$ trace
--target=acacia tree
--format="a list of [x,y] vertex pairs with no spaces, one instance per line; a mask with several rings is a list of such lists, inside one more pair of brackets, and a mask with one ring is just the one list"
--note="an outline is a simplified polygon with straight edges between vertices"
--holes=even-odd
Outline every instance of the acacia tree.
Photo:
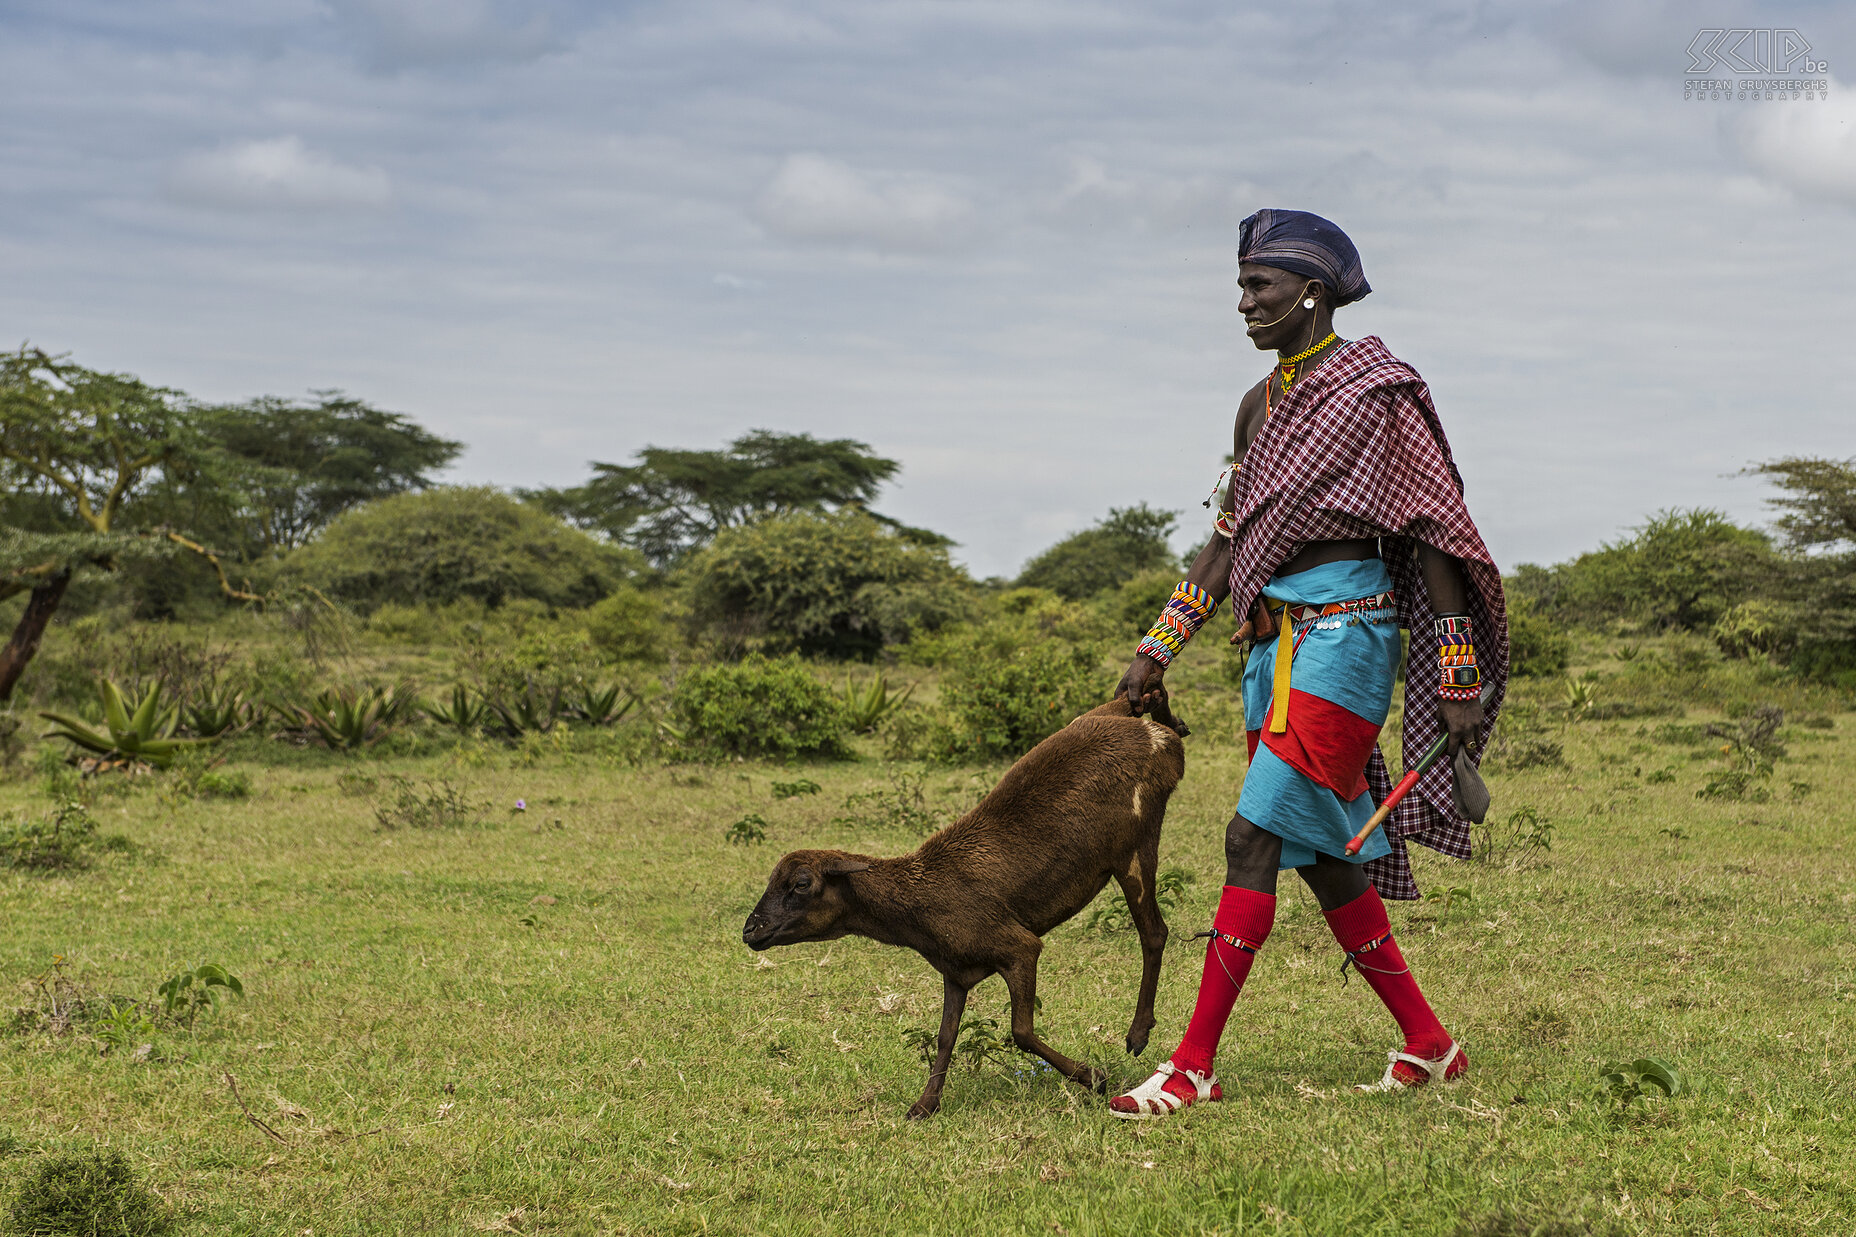
[[1807,671],[1836,677],[1856,687],[1856,459],[1839,460],[1814,457],[1788,457],[1755,466],[1747,471],[1769,477],[1782,493],[1767,500],[1782,513],[1776,524],[1789,552],[1783,591],[1798,604],[1795,620],[1800,648],[1794,663]]
[[147,384],[132,376],[90,370],[24,345],[0,358],[0,476],[7,486],[6,527],[0,539],[0,599],[29,592],[25,608],[0,656],[0,701],[8,700],[76,572],[88,568],[112,570],[125,558],[176,546],[198,552],[212,563],[227,594],[257,600],[230,587],[216,555],[185,535],[165,528],[138,536],[122,529],[124,512],[161,479],[182,480],[199,474],[204,452],[190,424],[180,393]]
[[242,542],[248,555],[280,555],[307,543],[343,512],[362,503],[432,486],[435,472],[454,460],[463,444],[436,436],[402,415],[382,410],[337,391],[316,391],[314,403],[265,397],[238,404],[199,408],[195,417],[201,434],[224,456],[238,497],[224,536]]
[[1776,523],[1792,547],[1800,550],[1856,546],[1856,458],[1842,461],[1813,457],[1787,457],[1752,467],[1750,472],[1771,477],[1783,493],[1767,501],[1783,513]]
[[[717,451],[645,447],[631,466],[593,462],[594,477],[579,487],[521,492],[523,496],[571,523],[636,547],[658,566],[669,565],[711,542],[720,532],[775,515],[846,508],[863,509],[900,467],[899,462],[875,455],[867,444],[851,439],[818,440],[809,435],[754,430]],[[873,516],[918,543],[947,545],[946,538]]]

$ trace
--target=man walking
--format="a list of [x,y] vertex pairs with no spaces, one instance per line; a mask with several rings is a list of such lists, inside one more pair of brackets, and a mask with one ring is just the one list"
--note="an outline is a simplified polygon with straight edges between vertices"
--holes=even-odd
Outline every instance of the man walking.
[[[1342,341],[1332,328],[1333,311],[1370,293],[1357,250],[1334,223],[1306,212],[1263,209],[1244,221],[1239,233],[1239,308],[1254,346],[1278,353],[1277,365],[1239,404],[1229,485],[1218,485],[1215,531],[1135,656],[1119,687],[1136,715],[1164,698],[1163,676],[1172,659],[1226,597],[1246,619],[1237,635],[1254,641],[1242,684],[1251,761],[1226,839],[1227,878],[1211,931],[1197,1003],[1179,1048],[1144,1083],[1109,1103],[1117,1117],[1154,1117],[1223,1096],[1212,1061],[1236,997],[1274,922],[1277,871],[1294,868],[1318,900],[1340,947],[1387,1006],[1405,1038],[1374,1090],[1394,1090],[1458,1076],[1469,1062],[1429,1006],[1394,940],[1382,900],[1418,897],[1404,846],[1414,840],[1460,858],[1469,855],[1469,823],[1453,791],[1452,766],[1471,765],[1494,724],[1508,673],[1508,643],[1500,576],[1463,503],[1462,482],[1424,382],[1376,337]],[[1401,653],[1400,627],[1411,631],[1403,727],[1405,764],[1410,768],[1442,726],[1452,760],[1435,764],[1356,857],[1344,848],[1391,788],[1376,739],[1388,716]]]

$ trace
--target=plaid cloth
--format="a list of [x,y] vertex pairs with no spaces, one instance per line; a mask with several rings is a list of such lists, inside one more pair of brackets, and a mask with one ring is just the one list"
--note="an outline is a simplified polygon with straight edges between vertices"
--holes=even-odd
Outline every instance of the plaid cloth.
[[[1339,345],[1326,362],[1298,381],[1259,430],[1232,482],[1231,613],[1243,619],[1276,569],[1311,541],[1377,537],[1395,587],[1400,623],[1413,632],[1430,633],[1435,613],[1415,555],[1418,541],[1462,560],[1470,583],[1469,600],[1479,663],[1495,694],[1482,723],[1480,742],[1486,744],[1500,711],[1509,670],[1509,646],[1501,577],[1462,500],[1463,484],[1425,384],[1414,370],[1391,355],[1379,338],[1371,336]],[[1470,822],[1455,808],[1449,761],[1439,761],[1395,810],[1385,826],[1393,853],[1364,866],[1382,898],[1414,901],[1419,895],[1404,844],[1412,840],[1459,859],[1470,856]],[[1403,723],[1403,763],[1414,765],[1441,728],[1433,676],[1426,671],[1408,682]],[[1375,804],[1387,797],[1393,783],[1383,756],[1376,747],[1365,772]]]

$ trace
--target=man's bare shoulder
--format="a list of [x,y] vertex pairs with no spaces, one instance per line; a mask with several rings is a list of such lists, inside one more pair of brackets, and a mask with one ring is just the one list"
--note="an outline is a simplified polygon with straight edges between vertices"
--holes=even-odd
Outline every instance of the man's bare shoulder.
[[1269,379],[1268,375],[1247,391],[1240,401],[1234,428],[1234,446],[1240,456],[1260,430],[1267,412],[1266,396],[1266,386]]

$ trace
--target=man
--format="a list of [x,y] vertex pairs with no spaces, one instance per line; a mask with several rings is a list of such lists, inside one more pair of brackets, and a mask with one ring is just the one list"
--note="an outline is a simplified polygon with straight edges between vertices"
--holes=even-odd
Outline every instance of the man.
[[[1314,893],[1341,947],[1396,1019],[1405,1040],[1372,1090],[1395,1090],[1459,1076],[1468,1060],[1433,1013],[1393,940],[1382,898],[1417,898],[1404,847],[1409,839],[1466,859],[1470,824],[1453,790],[1452,766],[1473,780],[1475,754],[1493,726],[1508,672],[1507,637],[1500,576],[1462,502],[1462,483],[1424,382],[1375,337],[1342,341],[1331,328],[1333,311],[1370,293],[1354,244],[1330,221],[1303,211],[1263,210],[1243,221],[1239,238],[1239,308],[1254,346],[1278,353],[1277,366],[1239,404],[1230,484],[1222,489],[1215,531],[1125,673],[1119,689],[1137,715],[1166,698],[1162,675],[1179,649],[1227,596],[1244,621],[1237,636],[1253,640],[1243,686],[1251,763],[1226,838],[1227,878],[1210,937],[1197,1004],[1178,1050],[1146,1082],[1110,1102],[1116,1116],[1142,1119],[1223,1097],[1212,1062],[1235,999],[1273,923],[1278,870],[1293,867]],[[1403,729],[1408,768],[1443,728],[1452,760],[1436,764],[1356,857],[1344,848],[1391,788],[1376,738],[1387,717],[1401,656],[1400,626],[1411,632]]]

